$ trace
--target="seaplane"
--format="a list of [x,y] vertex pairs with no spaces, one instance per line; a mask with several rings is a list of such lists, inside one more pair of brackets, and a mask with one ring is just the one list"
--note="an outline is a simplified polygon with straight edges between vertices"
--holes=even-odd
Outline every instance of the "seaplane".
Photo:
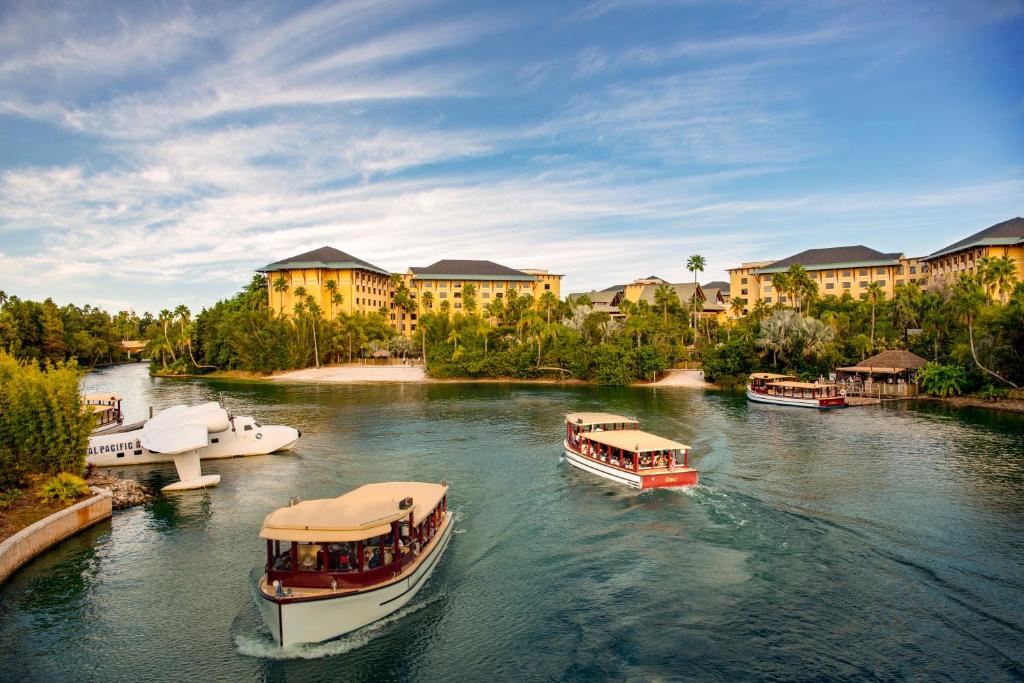
[[179,481],[163,487],[162,491],[178,491],[217,486],[221,480],[219,475],[202,475],[200,460],[265,454],[290,449],[302,434],[296,428],[280,425],[262,425],[252,417],[231,415],[215,401],[195,406],[178,405],[162,410],[146,421],[127,425],[118,430],[93,435],[89,441],[86,463],[101,467],[170,462],[175,464]]

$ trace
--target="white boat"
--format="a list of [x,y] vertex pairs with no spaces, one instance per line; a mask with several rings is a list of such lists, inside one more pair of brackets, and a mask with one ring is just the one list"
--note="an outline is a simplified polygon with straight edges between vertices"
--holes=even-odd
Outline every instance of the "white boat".
[[216,401],[191,407],[180,405],[161,411],[147,421],[127,426],[119,430],[96,434],[89,439],[86,464],[103,467],[174,462],[180,481],[168,486],[163,490],[182,490],[216,485],[220,479],[219,475],[202,476],[199,460],[266,454],[290,448],[302,434],[292,427],[277,425],[263,425],[249,416],[231,416]]
[[847,407],[844,393],[838,385],[830,383],[817,383],[799,382],[795,376],[772,373],[753,373],[750,378],[746,393],[748,399],[755,402],[778,405],[827,409]]
[[564,457],[568,463],[586,472],[638,489],[689,486],[698,484],[698,472],[688,462],[690,447],[656,435],[640,431],[637,419],[606,413],[572,413],[565,416],[566,437],[563,443]]
[[256,584],[256,597],[263,620],[276,642],[283,646],[328,641],[389,616],[412,600],[436,568],[452,537],[452,514],[447,508],[447,483],[391,482],[365,485],[337,498],[305,501],[272,511],[265,519],[259,536],[267,541],[266,570]]

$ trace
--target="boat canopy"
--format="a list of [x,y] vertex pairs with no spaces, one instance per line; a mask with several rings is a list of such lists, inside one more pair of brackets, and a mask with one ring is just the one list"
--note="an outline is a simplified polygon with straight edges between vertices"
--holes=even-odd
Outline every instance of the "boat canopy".
[[609,413],[593,412],[583,412],[579,413],[571,413],[566,415],[566,422],[572,424],[582,426],[590,426],[604,424],[621,423],[636,424],[639,422],[634,418]]
[[796,379],[795,376],[782,374],[761,372],[763,373],[752,373],[750,376],[751,379],[771,380]]
[[689,446],[650,433],[637,430],[622,430],[616,431],[587,432],[582,437],[591,441],[627,451],[639,453],[654,451],[679,449],[689,450]]
[[[417,524],[435,509],[447,492],[447,485],[418,482],[387,482],[365,485],[337,498],[303,501],[291,506],[280,508],[270,513],[263,522],[259,537],[270,540],[304,542],[348,542],[361,540],[390,533],[393,522],[413,516],[413,523]],[[405,498],[412,498],[412,506],[402,509],[401,504]]]
[[804,382],[794,381],[774,381],[769,384],[775,387],[782,387],[798,389],[819,389],[837,386],[834,384],[824,384]]

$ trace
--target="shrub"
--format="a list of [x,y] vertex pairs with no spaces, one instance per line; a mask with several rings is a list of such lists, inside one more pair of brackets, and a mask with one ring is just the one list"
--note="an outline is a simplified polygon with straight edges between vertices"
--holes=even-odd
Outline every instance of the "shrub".
[[5,509],[11,506],[22,494],[21,489],[13,488],[6,491],[0,492],[0,508]]
[[32,363],[22,364],[0,349],[0,490],[23,485],[29,473],[83,472],[88,439],[93,425],[93,414],[82,406],[78,390],[78,374],[75,364],[48,366],[44,370]]
[[69,502],[89,493],[90,489],[85,480],[78,476],[68,472],[61,472],[45,481],[42,487],[41,497],[48,501],[59,500],[63,502]]
[[963,368],[955,365],[945,365],[933,362],[929,362],[921,371],[918,377],[921,389],[925,393],[942,397],[961,395],[967,382],[967,377]]

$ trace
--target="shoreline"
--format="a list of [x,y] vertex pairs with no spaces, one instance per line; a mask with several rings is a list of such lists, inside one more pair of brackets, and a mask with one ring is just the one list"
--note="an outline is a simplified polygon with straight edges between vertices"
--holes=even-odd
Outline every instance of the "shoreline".
[[941,397],[925,395],[920,395],[915,398],[925,401],[942,403],[959,408],[976,408],[1020,414],[1024,414],[1024,400],[999,398],[995,399],[985,399],[973,396]]

